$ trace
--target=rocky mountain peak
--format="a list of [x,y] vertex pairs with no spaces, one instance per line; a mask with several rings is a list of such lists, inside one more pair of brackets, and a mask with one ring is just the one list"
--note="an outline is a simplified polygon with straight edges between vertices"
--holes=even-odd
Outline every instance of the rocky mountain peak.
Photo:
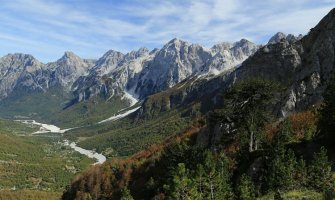
[[143,47],[142,47],[136,51],[132,51],[126,54],[125,56],[125,60],[130,61],[128,60],[132,60],[143,56],[149,55],[149,50],[147,48]]
[[226,51],[224,50],[228,51],[230,50],[230,47],[231,49],[233,45],[231,43],[225,42],[221,42],[223,43],[215,44],[211,49],[214,53],[221,52]]
[[10,53],[8,54],[2,58],[7,58],[15,60],[13,59],[23,60],[30,59],[32,59],[30,60],[35,59],[32,55],[28,54],[18,53],[14,53],[12,54]]
[[274,44],[279,42],[286,41],[290,43],[293,43],[301,39],[302,39],[303,35],[301,34],[297,35],[299,36],[292,35],[294,34],[289,34],[287,35],[281,32],[276,33],[274,36],[272,36],[268,43],[269,44]]
[[174,38],[165,45],[164,46],[162,49],[179,49],[184,46],[188,46],[189,44],[185,41],[182,40],[178,38]]
[[281,41],[286,39],[286,35],[285,34],[281,32],[277,32],[274,36],[272,36],[268,42],[268,44],[272,44],[276,43],[281,42]]
[[95,68],[101,74],[106,74],[110,72],[118,66],[120,62],[124,59],[125,55],[122,53],[114,50],[110,50],[104,54],[99,60],[97,60]]
[[149,48],[148,50],[146,47],[142,47],[138,49],[137,52],[140,56],[141,55],[145,54],[149,52]]
[[255,44],[246,39],[242,38],[244,39],[241,39],[241,40],[234,43],[233,46],[236,47],[244,47],[251,46],[255,45]]
[[12,54],[8,54],[0,59],[0,68],[4,68],[8,69],[10,68],[15,69],[28,70],[30,71],[35,70],[41,67],[43,64],[33,57],[32,55],[20,53],[16,53]]
[[76,58],[80,56],[78,56],[74,53],[70,51],[65,51],[63,57],[61,58],[71,59],[72,58]]
[[40,74],[42,70],[43,64],[36,59],[31,55],[19,53],[9,54],[1,58],[0,59],[0,99],[4,98],[11,94],[11,93],[18,85],[22,86],[21,89],[26,86],[25,91],[28,91],[37,89],[41,89],[32,77],[36,74]]
[[57,65],[79,66],[88,67],[85,65],[83,65],[83,61],[84,62],[82,58],[81,58],[77,55],[72,52],[68,51],[64,52],[64,54],[60,59],[56,61],[59,64]]

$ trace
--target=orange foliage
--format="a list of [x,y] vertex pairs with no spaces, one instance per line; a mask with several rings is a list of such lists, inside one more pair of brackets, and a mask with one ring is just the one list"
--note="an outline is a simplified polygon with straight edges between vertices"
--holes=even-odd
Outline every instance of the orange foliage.
[[266,124],[264,127],[265,139],[267,142],[271,142],[273,138],[276,134],[278,131],[279,130],[278,125],[277,123],[268,123],[270,124]]
[[132,156],[131,159],[133,160],[137,160],[146,159],[160,152],[166,147],[170,144],[174,142],[180,142],[186,139],[187,138],[189,138],[200,131],[201,129],[205,127],[205,125],[201,125],[201,123],[197,123],[192,126],[188,127],[184,132],[167,137],[165,140],[158,144],[154,144],[147,148],[147,149],[140,151]]
[[317,118],[315,114],[311,111],[305,111],[307,112],[302,112],[293,114],[290,116],[289,117],[290,122],[291,122],[293,134],[295,139],[298,140],[305,138],[305,137],[309,135],[306,134],[314,134],[316,130],[316,124]]
[[[175,141],[179,142],[188,138],[199,132],[199,131],[206,126],[200,120],[188,128],[184,132],[170,136],[160,143],[152,145],[146,149],[139,152],[128,158],[115,158],[112,160],[101,165],[97,165],[93,166],[83,174],[76,177],[72,183],[69,192],[76,191],[76,194],[65,194],[73,197],[76,199],[87,199],[90,194],[93,199],[98,199],[102,198],[111,199],[119,198],[120,190],[126,186],[127,186],[130,181],[135,170],[139,171],[144,169],[149,166],[151,161],[158,158],[156,157],[168,146]],[[162,194],[157,196],[157,199],[163,199],[164,197]]]

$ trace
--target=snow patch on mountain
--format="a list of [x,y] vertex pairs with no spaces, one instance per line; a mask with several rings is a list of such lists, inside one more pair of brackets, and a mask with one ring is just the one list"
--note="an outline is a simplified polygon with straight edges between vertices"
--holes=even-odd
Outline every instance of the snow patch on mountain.
[[130,91],[125,90],[124,93],[123,97],[120,99],[125,99],[125,98],[129,100],[130,101],[130,105],[129,107],[133,106],[134,105],[139,101],[136,97],[136,94],[135,94]]
[[141,106],[134,108],[125,112],[121,114],[116,115],[109,118],[101,121],[97,123],[99,124],[111,121],[115,121],[119,119],[121,119],[127,116],[141,108]]

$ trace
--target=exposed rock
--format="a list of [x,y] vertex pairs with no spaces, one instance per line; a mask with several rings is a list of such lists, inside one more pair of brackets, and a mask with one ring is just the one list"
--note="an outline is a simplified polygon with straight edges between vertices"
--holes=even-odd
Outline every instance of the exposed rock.
[[[20,54],[9,54],[1,58],[0,59],[0,100],[6,97],[16,88],[14,87],[22,86],[21,90],[34,90],[43,91],[44,89],[43,85],[45,85],[45,81],[43,81],[43,64],[36,60],[33,56],[25,54]],[[39,81],[35,78],[39,77],[41,80]]]
[[[260,47],[244,39],[233,44],[223,43],[215,45],[210,49],[208,49],[196,44],[191,44],[176,38],[169,42],[161,49],[155,49],[150,52],[147,48],[142,48],[137,51],[133,51],[123,56],[117,56],[113,63],[107,63],[98,61],[96,65],[88,76],[79,78],[74,85],[74,89],[75,93],[78,97],[78,102],[84,99],[79,97],[89,98],[92,96],[99,95],[107,99],[115,95],[120,95],[125,91],[129,91],[138,98],[143,99],[149,95],[165,90],[188,78],[198,74],[212,74],[216,75],[221,72],[228,70],[237,66],[256,51]],[[104,70],[102,74],[101,69],[111,65],[108,70]],[[114,52],[111,57],[115,58]]]
[[281,42],[282,40],[286,40],[286,35],[284,33],[280,32],[277,33],[273,36],[272,36],[268,42],[268,44],[273,44]]

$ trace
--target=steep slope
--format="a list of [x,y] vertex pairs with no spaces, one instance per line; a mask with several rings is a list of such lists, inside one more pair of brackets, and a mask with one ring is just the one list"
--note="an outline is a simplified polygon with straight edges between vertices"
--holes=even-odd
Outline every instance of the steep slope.
[[87,76],[83,76],[78,79],[75,83],[73,87],[74,89],[74,93],[77,97],[75,102],[80,102],[88,99],[95,96],[99,96],[107,100],[115,95],[120,97],[124,95],[127,90],[127,84],[132,85],[136,81],[135,74],[139,73],[143,68],[149,60],[153,59],[155,52],[149,52],[147,48],[142,48],[137,51],[133,51],[124,55],[119,52],[116,52],[112,50],[108,52],[100,59],[99,59],[94,67]]
[[[70,114],[75,110],[85,112],[80,107],[87,103],[89,107],[105,102],[120,105],[126,104],[131,105],[139,99],[143,100],[150,95],[171,88],[182,81],[186,81],[191,78],[198,75],[210,77],[239,66],[247,58],[254,53],[260,47],[244,39],[233,44],[227,43],[218,44],[209,49],[174,38],[161,49],[148,50],[144,48],[124,54],[113,50],[108,51],[99,60],[85,60],[71,52],[65,52],[62,58],[54,62],[44,64],[29,55],[19,54],[7,55],[0,59],[0,105],[1,115],[6,117],[21,116],[38,116],[47,114],[51,116],[57,112],[62,116],[66,113]],[[90,109],[99,112],[98,109]],[[45,102],[50,102],[49,106]]]
[[275,80],[280,82],[288,88],[284,95],[283,105],[281,105],[281,115],[285,115],[290,112],[303,110],[312,105],[316,104],[322,100],[322,92],[326,84],[334,70],[335,60],[334,50],[335,46],[335,10],[333,9],[327,16],[323,18],[315,28],[312,28],[309,34],[300,40],[292,43],[285,40],[275,44],[271,44],[263,47],[253,56],[246,60],[243,64],[234,74],[237,80],[260,76],[269,79]]
[[[219,98],[228,87],[240,81],[255,78],[263,78],[279,82],[284,87],[281,91],[279,102],[276,106],[279,116],[286,116],[291,112],[305,110],[322,101],[322,92],[325,86],[334,70],[335,64],[335,8],[307,35],[299,41],[289,43],[286,39],[273,44],[269,44],[263,47],[245,61],[240,67],[210,78],[195,75],[162,92],[150,96],[146,98],[141,109],[133,116],[135,122],[141,122],[141,117],[155,115],[159,117],[167,113],[178,112],[180,108],[185,108],[199,103],[203,107],[218,103]],[[176,145],[161,152],[161,145],[155,145],[127,160],[115,160],[105,163],[102,167],[93,168],[77,178],[63,196],[63,199],[80,198],[84,199],[88,196],[99,199],[107,196],[117,198],[121,196],[120,190],[130,189],[129,193],[138,199],[164,198],[169,197],[166,185],[168,178],[172,179],[172,187],[178,187],[181,180],[189,181],[198,177],[207,176],[202,168],[197,167],[201,162],[201,152],[205,149],[199,149],[193,142],[194,153],[186,144]],[[293,143],[285,143],[278,145],[279,140],[259,151],[237,155],[223,160],[234,160],[226,166],[241,167],[227,180],[239,186],[239,178],[242,173],[254,174],[259,168],[263,176],[258,176],[255,182],[261,188],[268,179],[262,179],[272,173],[280,173],[293,180],[297,178],[284,171],[270,169],[285,169],[276,165],[279,161],[285,166],[296,166],[297,161],[295,156],[304,155],[304,153],[294,155],[293,150],[286,144],[297,145]],[[242,138],[233,138],[235,134],[229,135],[221,121],[220,124],[208,125],[218,127],[214,134],[226,134],[226,138],[221,137],[217,139],[222,143],[223,139],[235,139],[237,143],[241,142]],[[99,141],[108,138],[105,148],[110,143],[116,144],[119,138],[118,132],[109,135],[101,129],[103,137]],[[217,162],[217,167],[209,168],[209,174],[217,169],[221,175],[224,161]],[[212,152],[214,156],[204,161],[205,168],[218,157],[223,156]],[[233,152],[240,151],[239,147],[232,146],[224,153],[226,157]],[[301,145],[300,151],[307,152],[309,147],[304,141]],[[128,123],[121,123],[113,126],[127,130]],[[190,116],[199,114],[191,111],[183,112],[181,116]],[[117,145],[127,147],[131,137]],[[220,182],[231,176],[228,174],[219,178]],[[181,133],[179,138],[174,138],[177,144],[183,136]],[[187,175],[200,169],[199,174]],[[279,168],[265,168],[274,164]],[[316,152],[315,148],[307,153],[311,154]],[[326,168],[330,171],[332,164],[328,164]],[[317,176],[321,176],[325,168],[323,168]],[[188,142],[192,143],[195,138],[189,138]],[[281,150],[273,151],[272,147],[276,147]],[[202,131],[197,130],[197,134],[202,135]],[[227,186],[223,191],[231,191]],[[214,152],[220,152],[220,149],[215,148]],[[174,170],[168,171],[173,164]],[[315,154],[316,158],[323,153]],[[312,185],[315,180],[310,178]],[[283,135],[289,132],[285,129]],[[277,180],[283,180],[281,175]],[[299,174],[304,170],[298,169]],[[254,187],[248,183],[247,187]],[[261,170],[270,170],[266,173]],[[223,46],[222,49],[231,48]],[[193,182],[197,184],[198,178]],[[286,165],[289,161],[293,164]],[[301,122],[306,118],[300,118]],[[109,180],[115,180],[112,184]],[[196,187],[194,191],[200,190]],[[299,162],[306,162],[301,159]],[[310,172],[306,176],[311,176]],[[162,187],[157,187],[160,183]],[[149,135],[146,131],[145,136]],[[183,150],[186,152],[183,156]]]
[[62,58],[55,62],[44,64],[39,61],[30,55],[22,54],[9,54],[0,59],[0,75],[1,79],[0,88],[0,95],[2,99],[10,95],[15,90],[20,90],[28,92],[32,91],[43,92],[52,87],[62,87],[68,91],[69,91],[72,85],[76,79],[87,74],[88,70],[92,67],[92,61],[87,60],[83,60],[73,53],[71,52],[66,52]]
[[67,103],[65,102],[72,99],[71,88],[74,81],[79,77],[87,74],[92,65],[96,61],[92,60],[84,60],[70,52],[65,52],[64,56],[55,62],[44,64],[35,59],[31,55],[19,54],[10,54],[1,58],[0,61],[0,78],[0,111],[2,117],[7,117],[11,118],[16,116],[37,117],[47,120],[57,112],[61,111]]
[[70,91],[73,84],[80,76],[84,76],[88,74],[89,69],[91,68],[93,63],[89,61],[81,59],[80,57],[71,52],[65,52],[62,58],[61,58],[55,62],[50,63],[46,64],[45,68],[47,68],[50,72],[50,76],[47,87],[60,86],[64,88],[65,90]]
[[12,93],[15,88],[20,88],[24,90],[32,91],[36,90],[37,91],[44,91],[45,83],[43,69],[44,65],[30,55],[24,54],[8,54],[0,59],[0,77],[1,75],[0,84],[0,99],[3,99]]
[[294,34],[289,34],[287,35],[281,32],[276,33],[274,36],[272,36],[268,42],[268,44],[273,44],[278,43],[284,40],[288,41],[289,43],[293,43],[303,38],[302,34],[301,34],[297,36],[292,35]]
[[[248,58],[236,69],[226,71],[211,79],[207,80],[205,76],[198,77],[197,81],[190,79],[162,93],[154,96],[161,96],[169,100],[167,104],[171,107],[175,107],[178,105],[184,105],[202,97],[212,98],[211,103],[215,105],[218,90],[222,92],[231,85],[239,81],[254,78],[263,78],[276,81],[282,84],[284,88],[282,95],[281,105],[277,105],[275,113],[279,116],[285,116],[292,112],[301,111],[322,101],[322,92],[326,84],[334,70],[335,60],[334,50],[335,46],[335,24],[334,9],[327,16],[323,18],[315,28],[312,28],[310,33],[301,39],[296,41],[288,41],[287,37],[281,33],[273,37],[278,38],[283,36],[281,40],[273,39],[274,41],[260,48],[258,51]],[[230,48],[229,44],[223,43],[221,47],[216,46],[215,48],[225,50]],[[150,96],[147,101],[153,98]],[[166,97],[162,94],[168,94]]]
[[[215,45],[212,49],[208,49],[196,44],[191,44],[176,38],[165,44],[161,50],[156,49],[150,52],[144,48],[129,53],[124,55],[110,51],[101,59],[97,63],[88,76],[79,78],[74,87],[78,102],[85,100],[97,95],[107,99],[115,95],[123,96],[124,92],[128,92],[140,99],[143,99],[149,95],[159,92],[172,87],[178,83],[194,75],[201,74],[217,74],[221,72],[237,66],[256,51],[260,47],[244,39],[233,44],[225,43]],[[110,63],[106,63],[107,58],[113,61]],[[108,70],[105,68],[109,66]]]

